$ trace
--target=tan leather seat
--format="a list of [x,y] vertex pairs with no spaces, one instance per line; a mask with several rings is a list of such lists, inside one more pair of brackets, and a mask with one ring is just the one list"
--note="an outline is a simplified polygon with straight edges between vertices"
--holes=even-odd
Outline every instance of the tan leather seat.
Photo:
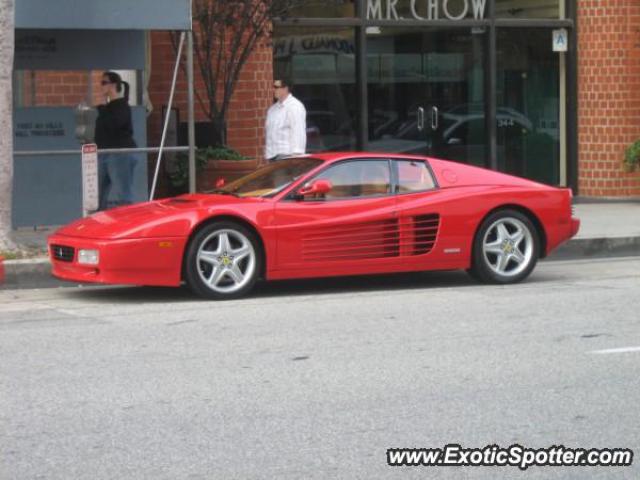
[[384,195],[389,193],[389,170],[385,164],[380,164],[373,167],[369,166],[367,168],[363,168],[361,175],[361,196],[365,196]]

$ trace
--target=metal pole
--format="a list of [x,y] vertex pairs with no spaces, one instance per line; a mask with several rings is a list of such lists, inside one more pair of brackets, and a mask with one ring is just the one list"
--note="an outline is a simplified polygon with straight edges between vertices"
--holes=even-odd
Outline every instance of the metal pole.
[[[367,34],[365,25],[361,25],[355,29],[356,41],[356,78],[357,92],[358,132],[356,140],[356,145],[357,149],[362,151],[367,150],[369,140],[368,117],[368,83],[367,74]],[[365,1],[356,2],[357,8],[357,16],[360,18],[366,18]]]
[[195,193],[196,189],[196,173],[195,146],[195,123],[194,100],[194,79],[193,48],[193,30],[187,33],[188,42],[187,51],[187,73],[188,95],[188,133],[189,155],[189,193]]
[[489,10],[490,22],[487,40],[487,50],[488,58],[485,62],[486,95],[485,100],[485,127],[487,132],[488,142],[487,146],[488,162],[489,169],[498,170],[497,131],[497,33],[495,17],[495,1],[489,1]]
[[[67,149],[65,150],[26,150],[14,151],[14,156],[43,156],[76,155],[82,152],[78,149]],[[118,154],[141,153],[155,153],[160,151],[160,147],[149,147],[139,148],[124,148],[104,149],[100,150],[100,153]],[[189,146],[165,146],[163,149],[164,152],[189,152]]]
[[173,74],[172,85],[164,122],[163,130],[158,154],[155,171],[150,194],[149,201],[153,200],[157,183],[159,172],[160,164],[164,148],[168,126],[175,90],[179,68],[185,36],[185,32],[182,32],[180,38],[177,56]]

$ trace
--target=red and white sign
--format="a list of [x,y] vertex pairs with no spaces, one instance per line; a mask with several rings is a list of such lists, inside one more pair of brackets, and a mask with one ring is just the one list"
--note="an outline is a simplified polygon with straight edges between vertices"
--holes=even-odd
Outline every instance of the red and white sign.
[[96,211],[99,205],[98,164],[98,152],[97,145],[93,144],[86,144],[82,146],[82,174],[83,196],[83,210],[85,217],[90,212]]

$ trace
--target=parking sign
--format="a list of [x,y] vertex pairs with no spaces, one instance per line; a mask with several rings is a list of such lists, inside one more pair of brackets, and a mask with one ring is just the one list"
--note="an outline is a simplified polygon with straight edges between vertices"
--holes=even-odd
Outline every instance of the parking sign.
[[86,144],[82,146],[82,162],[83,206],[83,212],[85,217],[88,213],[98,209],[98,164],[97,145],[93,144]]

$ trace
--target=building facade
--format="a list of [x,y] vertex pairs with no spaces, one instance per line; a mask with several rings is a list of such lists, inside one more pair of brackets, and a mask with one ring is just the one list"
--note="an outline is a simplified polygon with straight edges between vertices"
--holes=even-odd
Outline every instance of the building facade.
[[336,0],[307,2],[285,20],[274,21],[272,40],[262,45],[248,65],[235,98],[235,108],[229,121],[230,145],[249,155],[260,155],[263,141],[262,125],[270,91],[271,75],[287,77],[294,85],[294,92],[308,107],[308,151],[360,149],[432,155],[496,169],[555,185],[570,186],[580,196],[613,198],[640,197],[640,172],[626,172],[623,163],[625,149],[640,137],[640,3],[635,0]]
[[[640,172],[627,172],[622,164],[626,147],[640,138],[640,2],[632,0],[309,0],[288,18],[274,21],[272,36],[261,43],[245,65],[233,98],[227,124],[229,145],[245,155],[256,158],[263,155],[265,113],[271,102],[273,76],[285,77],[293,83],[293,93],[304,102],[308,112],[308,150],[366,150],[424,154],[491,168],[555,185],[571,186],[578,195],[589,197],[640,197]],[[145,87],[154,110],[146,119],[147,145],[157,145],[175,58],[170,32],[151,32],[147,38],[148,66],[139,76],[138,102],[142,102]],[[30,106],[72,106],[87,98],[87,87],[95,96],[99,72],[43,72],[22,74],[19,92]],[[187,105],[186,77],[181,72],[176,90],[174,144],[184,139]],[[206,124],[207,118],[196,101],[196,120]],[[196,65],[196,91],[204,90]]]

